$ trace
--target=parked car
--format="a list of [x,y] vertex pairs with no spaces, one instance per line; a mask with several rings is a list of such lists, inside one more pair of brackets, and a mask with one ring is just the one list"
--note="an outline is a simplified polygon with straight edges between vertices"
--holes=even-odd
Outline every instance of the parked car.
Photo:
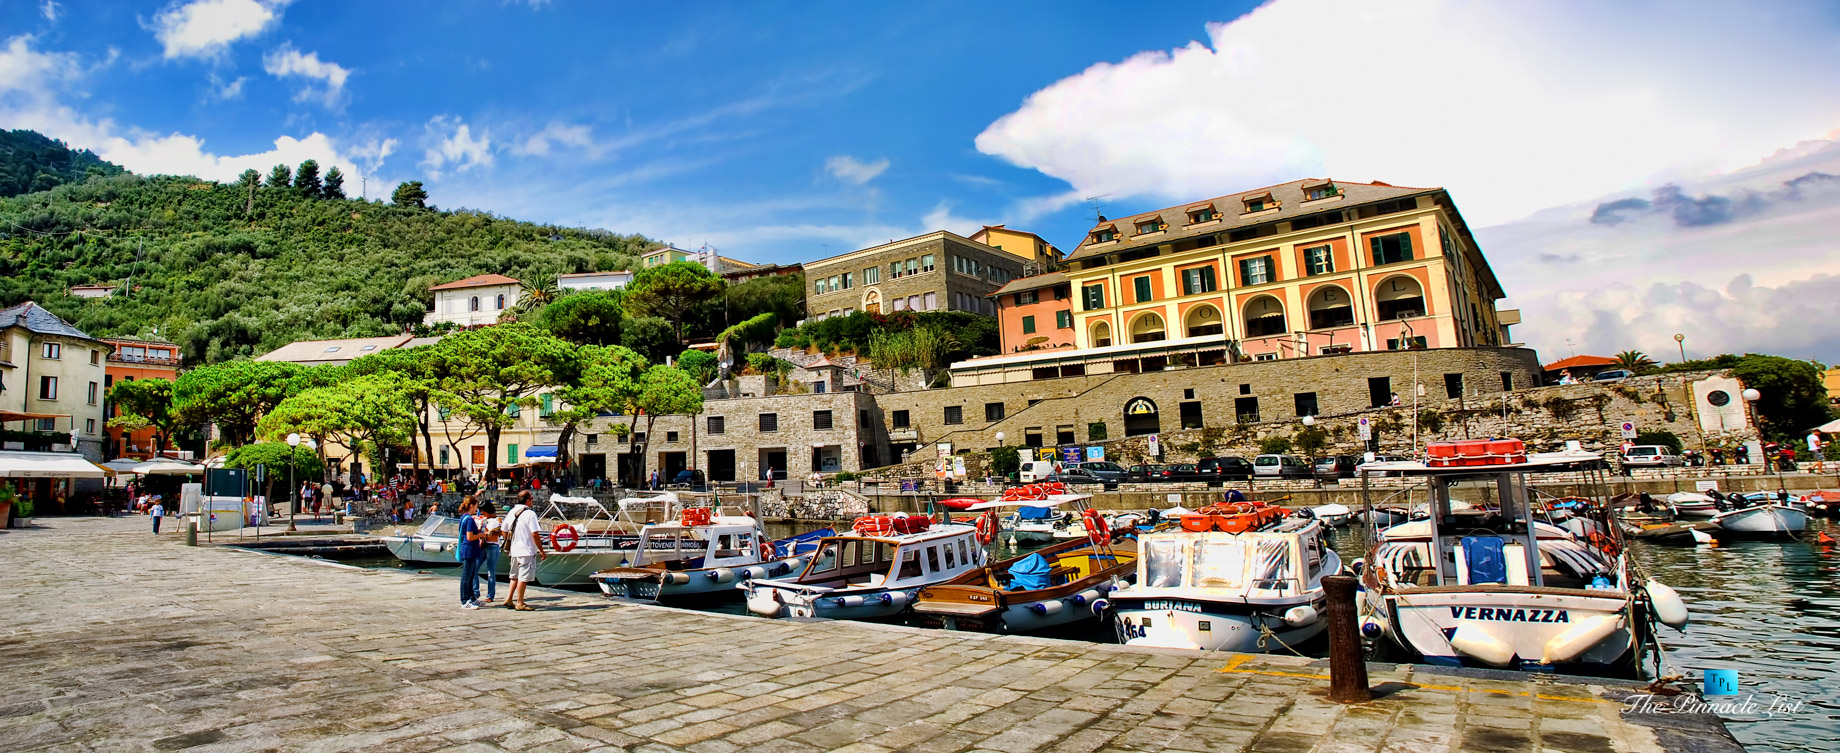
[[1334,455],[1316,459],[1314,466],[1314,474],[1316,478],[1324,480],[1335,480],[1354,477],[1358,459],[1350,455]]
[[1254,475],[1255,469],[1251,462],[1239,457],[1223,456],[1202,459],[1197,465],[1198,470],[1206,480],[1213,481],[1248,480]]
[[1255,475],[1260,478],[1309,478],[1312,474],[1312,467],[1296,456],[1275,454],[1261,454],[1254,459]]
[[1079,484],[1104,484],[1109,483],[1099,477],[1093,472],[1083,467],[1063,467],[1062,471],[1051,476],[1047,480],[1070,485]]
[[1592,381],[1603,382],[1623,380],[1635,376],[1632,371],[1624,369],[1613,369],[1599,372],[1592,377]]
[[1134,483],[1161,482],[1170,480],[1170,471],[1167,466],[1157,465],[1133,465],[1127,472],[1127,480]]
[[686,469],[678,472],[668,484],[668,488],[680,488],[700,491],[705,489],[707,483],[703,471],[694,469]]
[[1105,483],[1114,484],[1126,481],[1128,473],[1124,467],[1116,463],[1105,461],[1089,461],[1063,467],[1067,468],[1077,468],[1091,474],[1096,478]]
[[[1403,475],[1396,471],[1378,471],[1368,474],[1366,470],[1366,461],[1356,465],[1356,475],[1370,475],[1374,477],[1397,476]],[[1381,455],[1376,455],[1373,462],[1377,463],[1410,462],[1413,458],[1401,455]]]
[[1054,462],[1043,460],[1026,460],[1021,462],[1018,472],[1020,483],[1029,484],[1047,480],[1054,475]]
[[1653,467],[1679,466],[1684,463],[1680,456],[1676,455],[1670,447],[1659,445],[1636,445],[1621,453],[1624,466]]
[[1197,468],[1197,464],[1188,463],[1168,465],[1169,481],[1190,482],[1208,480]]

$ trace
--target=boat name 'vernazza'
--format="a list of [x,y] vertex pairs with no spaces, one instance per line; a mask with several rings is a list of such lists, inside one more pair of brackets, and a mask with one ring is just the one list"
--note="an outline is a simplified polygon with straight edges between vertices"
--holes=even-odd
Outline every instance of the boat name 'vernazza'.
[[1486,608],[1453,606],[1449,607],[1452,613],[1452,618],[1512,622],[1545,623],[1570,623],[1569,613],[1563,610],[1541,609],[1524,609]]

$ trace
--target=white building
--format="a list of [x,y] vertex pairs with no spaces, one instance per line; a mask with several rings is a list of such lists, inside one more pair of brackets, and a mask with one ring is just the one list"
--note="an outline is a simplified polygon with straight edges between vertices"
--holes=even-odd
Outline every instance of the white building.
[[632,281],[633,273],[629,270],[563,274],[557,275],[557,286],[561,291],[604,290],[616,290],[623,289]]
[[425,315],[424,324],[429,325],[446,322],[465,327],[495,324],[504,311],[516,305],[521,293],[520,281],[503,275],[485,274],[431,287],[430,291],[435,294],[434,309]]

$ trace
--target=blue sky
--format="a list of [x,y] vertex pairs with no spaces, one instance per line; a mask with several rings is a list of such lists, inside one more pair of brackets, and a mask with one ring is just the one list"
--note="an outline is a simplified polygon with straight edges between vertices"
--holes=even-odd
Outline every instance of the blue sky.
[[[1840,334],[1805,322],[1840,319],[1840,250],[1824,228],[1840,223],[1840,194],[1819,179],[1785,193],[1784,181],[1840,171],[1840,5],[1821,0],[1480,3],[1461,0],[1273,0],[1267,3],[1110,4],[1066,2],[892,4],[491,2],[397,3],[171,0],[164,4],[21,0],[0,5],[0,126],[34,128],[144,173],[187,173],[215,179],[312,157],[368,179],[370,195],[384,197],[399,180],[424,179],[434,203],[531,220],[632,232],[755,261],[798,262],[940,228],[969,232],[988,222],[1033,230],[1070,249],[1091,225],[1090,195],[1113,217],[1308,176],[1449,188],[1527,321],[1515,336],[1551,354],[1673,349],[1672,332],[1689,331],[1690,350],[1767,350],[1840,361]],[[1591,222],[1599,205],[1637,197],[1659,208],[1618,223]],[[1731,205],[1756,211],[1700,213],[1682,223],[1684,209]]]

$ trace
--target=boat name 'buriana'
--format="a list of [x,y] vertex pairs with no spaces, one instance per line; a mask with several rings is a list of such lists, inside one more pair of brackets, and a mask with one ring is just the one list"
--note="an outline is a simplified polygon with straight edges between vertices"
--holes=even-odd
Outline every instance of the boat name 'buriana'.
[[1563,610],[1541,609],[1523,609],[1487,608],[1452,606],[1451,610],[1453,619],[1468,619],[1513,622],[1544,623],[1570,623],[1569,613]]
[[1180,611],[1196,613],[1204,612],[1200,605],[1192,602],[1169,600],[1151,600],[1145,602],[1144,608],[1153,611]]

